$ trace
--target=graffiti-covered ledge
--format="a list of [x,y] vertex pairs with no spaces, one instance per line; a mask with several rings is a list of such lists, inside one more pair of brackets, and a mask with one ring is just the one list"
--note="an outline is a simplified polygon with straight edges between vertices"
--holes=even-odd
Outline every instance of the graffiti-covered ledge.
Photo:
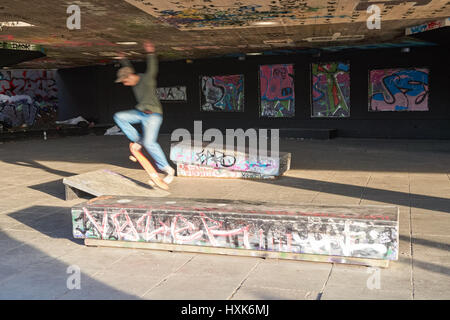
[[398,259],[399,241],[399,233],[398,208],[391,206],[322,206],[266,203],[228,200],[163,198],[102,196],[72,207],[73,237],[86,239],[86,244],[143,248],[222,254],[229,254],[342,263],[386,266],[389,261]]

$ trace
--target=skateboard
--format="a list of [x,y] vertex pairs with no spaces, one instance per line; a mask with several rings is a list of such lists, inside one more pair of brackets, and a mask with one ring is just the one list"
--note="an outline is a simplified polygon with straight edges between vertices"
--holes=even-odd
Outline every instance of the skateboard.
[[134,151],[132,148],[133,143],[130,143],[129,148],[130,146],[130,151],[132,155],[129,157],[131,161],[135,162],[139,162],[144,169],[150,177],[149,184],[152,186],[156,185],[157,186],[162,189],[167,190],[169,189],[168,185],[161,179],[160,178],[157,172],[147,158],[143,155],[141,151]]

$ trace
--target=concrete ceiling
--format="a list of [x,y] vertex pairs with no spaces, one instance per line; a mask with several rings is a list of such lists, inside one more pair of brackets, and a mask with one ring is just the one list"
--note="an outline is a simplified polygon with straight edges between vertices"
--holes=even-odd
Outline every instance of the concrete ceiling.
[[[149,39],[154,42],[162,60],[192,59],[233,54],[288,49],[304,49],[405,41],[405,28],[441,18],[450,16],[450,1],[442,0],[286,0],[144,0],[86,0],[82,1],[50,0],[29,1],[25,0],[2,0],[0,4],[0,22],[19,21],[34,25],[30,27],[3,26],[0,32],[0,42],[16,42],[40,45],[46,49],[47,56],[14,66],[24,68],[58,68],[111,63],[120,51],[125,51],[132,60],[143,60],[142,40]],[[81,11],[81,29],[72,30],[67,29],[67,8],[71,5],[78,5]],[[368,29],[366,21],[371,14],[366,9],[374,3],[381,9],[381,29]],[[126,45],[117,43],[137,41],[137,45]]]
[[37,45],[33,45],[25,44],[10,42],[0,42],[0,66],[16,65],[22,62],[31,60],[43,57],[45,57],[45,50],[41,46]]

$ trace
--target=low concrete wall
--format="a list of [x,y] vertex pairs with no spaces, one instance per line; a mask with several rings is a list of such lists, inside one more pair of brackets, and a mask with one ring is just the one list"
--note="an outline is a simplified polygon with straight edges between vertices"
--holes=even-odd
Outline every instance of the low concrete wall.
[[170,156],[170,160],[179,163],[195,165],[241,172],[256,173],[268,176],[277,176],[281,175],[290,168],[291,154],[284,152],[280,152],[278,157],[268,156],[259,156],[258,150],[252,153],[248,151],[245,153],[210,147],[206,143],[198,147],[192,144],[181,142],[171,144]]
[[170,244],[278,252],[390,260],[397,260],[399,244],[398,233],[398,208],[391,206],[336,206],[286,205],[241,201],[219,200],[205,200],[135,197],[103,196],[78,205],[72,208],[73,234],[75,238],[95,239]]

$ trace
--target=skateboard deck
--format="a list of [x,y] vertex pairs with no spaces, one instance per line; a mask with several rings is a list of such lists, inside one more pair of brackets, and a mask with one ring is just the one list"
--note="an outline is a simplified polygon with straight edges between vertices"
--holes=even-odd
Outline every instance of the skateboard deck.
[[130,156],[130,160],[139,162],[144,169],[150,177],[151,180],[149,182],[151,186],[155,185],[162,189],[167,190],[169,189],[168,185],[161,179],[160,179],[158,174],[157,172],[147,158],[143,155],[141,151],[134,151],[132,148],[133,143],[130,143],[129,147],[131,152],[132,156]]

